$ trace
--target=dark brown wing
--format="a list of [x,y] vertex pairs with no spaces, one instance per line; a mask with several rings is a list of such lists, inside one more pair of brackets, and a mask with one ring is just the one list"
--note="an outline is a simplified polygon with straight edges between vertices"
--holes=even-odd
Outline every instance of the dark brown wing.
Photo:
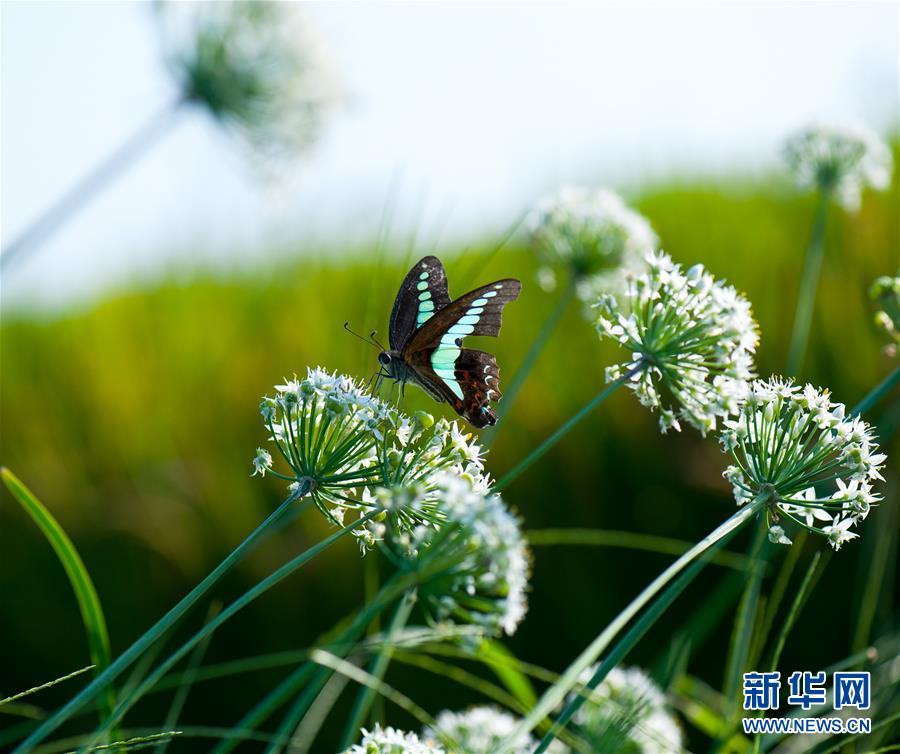
[[485,351],[462,348],[451,371],[442,367],[439,374],[432,365],[431,359],[435,349],[423,349],[414,353],[410,363],[419,377],[437,390],[461,417],[477,428],[496,424],[497,416],[490,403],[502,397],[499,387],[499,368],[493,355]]
[[419,379],[444,396],[457,412],[478,428],[496,423],[496,416],[489,403],[499,398],[499,369],[493,356],[486,352],[463,348],[463,340],[467,335],[498,336],[502,322],[502,311],[505,304],[516,299],[521,291],[521,282],[513,279],[505,279],[481,287],[463,296],[439,311],[417,330],[402,353],[403,360],[414,369]]
[[414,332],[432,317],[434,313],[446,307],[450,302],[446,273],[440,260],[433,256],[426,256],[414,265],[405,278],[396,297],[390,318],[389,337],[391,349],[402,351],[409,341]]

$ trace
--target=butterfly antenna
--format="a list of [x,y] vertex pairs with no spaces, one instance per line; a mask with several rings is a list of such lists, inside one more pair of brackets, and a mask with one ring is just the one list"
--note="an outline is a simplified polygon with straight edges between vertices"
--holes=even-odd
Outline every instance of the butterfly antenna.
[[377,330],[373,330],[370,334],[369,338],[373,343],[383,351],[387,350],[377,339],[375,336],[377,335]]
[[349,326],[349,322],[345,322],[343,327],[347,332],[370,345],[377,345],[377,343],[373,343],[368,339],[364,337],[352,330]]

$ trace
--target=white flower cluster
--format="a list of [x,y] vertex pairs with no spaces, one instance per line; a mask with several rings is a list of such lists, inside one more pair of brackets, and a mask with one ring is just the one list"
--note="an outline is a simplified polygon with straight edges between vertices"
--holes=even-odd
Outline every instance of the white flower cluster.
[[885,189],[890,183],[893,166],[890,150],[878,136],[867,128],[859,125],[813,126],[791,137],[785,145],[785,157],[798,185],[805,189],[813,188],[833,192],[836,199],[842,206],[851,211],[859,208],[863,188]]
[[[364,523],[354,532],[364,551],[381,538],[387,519],[397,531],[407,531],[422,523],[439,524],[433,479],[447,472],[468,475],[480,489],[487,489],[490,480],[483,474],[482,450],[469,434],[464,434],[455,422],[437,421],[422,411],[410,417],[368,393],[351,378],[317,368],[308,370],[305,380],[294,379],[276,387],[276,396],[262,400],[260,410],[274,446],[291,470],[289,476],[275,471],[271,453],[260,447],[253,461],[254,475],[270,473],[291,482],[290,487],[300,494],[310,494],[321,512],[335,525],[344,526],[348,510],[361,516],[386,505],[383,515]],[[414,488],[417,493],[403,504],[404,491]],[[384,489],[398,491],[390,501],[384,501]]]
[[758,340],[757,326],[752,316],[750,303],[732,287],[714,279],[701,265],[695,265],[685,272],[664,253],[651,253],[646,256],[647,272],[630,277],[625,292],[619,299],[609,294],[600,298],[597,325],[600,334],[611,338],[632,353],[630,360],[607,369],[607,381],[614,381],[630,373],[626,383],[644,406],[660,410],[660,428],[664,432],[671,428],[680,429],[679,416],[704,433],[716,428],[717,418],[734,412],[753,372],[753,359]]
[[[584,691],[591,695],[575,715],[573,721],[577,727],[577,734],[588,742],[592,751],[626,754],[668,754],[682,750],[682,732],[676,720],[666,707],[664,693],[640,668],[613,668],[594,691]],[[594,667],[585,671],[581,678],[582,683],[587,683],[595,671]]]
[[892,357],[896,357],[900,348],[900,275],[893,277],[884,276],[875,280],[870,289],[870,296],[877,304],[879,308],[875,316],[875,324],[889,336],[892,342],[885,347],[885,352]]
[[183,3],[167,2],[160,5],[167,57],[188,101],[201,105],[217,120],[237,133],[257,155],[270,164],[301,152],[315,141],[340,96],[334,67],[320,40],[297,3],[236,1],[232,2]]
[[422,741],[414,734],[401,731],[391,727],[383,728],[377,723],[372,731],[362,730],[362,743],[352,746],[341,754],[447,754],[441,747],[429,741]]
[[791,544],[782,523],[790,522],[812,532],[824,535],[835,549],[859,535],[849,530],[868,515],[871,506],[882,498],[872,490],[872,481],[884,479],[879,472],[887,457],[879,452],[871,427],[857,417],[849,417],[843,404],[832,402],[829,393],[807,385],[803,388],[778,378],[752,382],[736,419],[726,421],[720,436],[721,447],[731,454],[736,464],[728,467],[723,475],[733,486],[737,505],[743,505],[763,494],[769,500],[766,510],[771,542]]
[[[453,754],[492,754],[497,751],[499,744],[514,732],[520,720],[509,713],[490,706],[475,706],[463,712],[443,711],[436,718],[434,728],[426,728],[422,734],[427,738],[445,741]],[[530,735],[526,735],[525,739],[516,745],[510,754],[533,754],[539,743]],[[547,750],[551,754],[564,754],[569,750],[558,741],[554,741]]]
[[[398,530],[388,526],[385,538],[405,566],[418,574],[418,594],[432,618],[439,622],[450,621],[480,626],[492,634],[513,634],[526,614],[530,556],[517,519],[498,495],[489,494],[478,479],[466,474],[445,473],[432,478],[431,498],[442,520],[432,525],[422,524],[412,529]],[[402,507],[415,506],[415,498],[421,494],[417,485],[409,489],[395,488],[385,494],[390,499],[399,500]]]
[[645,254],[657,247],[658,240],[649,223],[643,216],[628,207],[619,195],[612,190],[565,187],[556,194],[541,200],[526,220],[531,241],[540,261],[539,279],[544,289],[555,289],[557,269],[561,269],[573,278],[578,297],[586,303],[592,303],[599,294],[621,287],[625,272],[640,270]]

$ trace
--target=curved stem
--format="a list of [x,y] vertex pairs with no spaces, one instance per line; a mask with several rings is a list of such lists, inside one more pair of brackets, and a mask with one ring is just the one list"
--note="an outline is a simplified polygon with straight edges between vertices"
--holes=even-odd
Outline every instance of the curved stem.
[[[397,634],[404,628],[415,603],[414,593],[407,592],[397,607],[388,629],[383,646],[372,662],[368,673],[379,682],[383,679],[394,652],[394,644]],[[350,747],[363,724],[366,716],[376,696],[376,688],[367,685],[360,688],[351,714],[345,727],[341,742],[338,748],[341,752]]]
[[[510,385],[503,397],[501,416],[507,416],[524,383],[531,372],[544,347],[557,326],[562,316],[569,305],[574,295],[576,286],[573,278],[568,285],[548,318],[530,347],[521,365],[511,380]],[[495,441],[500,425],[498,423],[491,435],[482,445],[488,449]]]
[[0,269],[5,270],[11,264],[23,258],[29,251],[37,248],[57,231],[80,209],[136,159],[158,141],[177,122],[176,115],[188,100],[180,98],[154,115],[120,147],[66,192],[48,209],[2,250],[0,257]]
[[140,637],[89,684],[46,720],[23,742],[14,750],[15,754],[23,754],[30,751],[102,690],[164,633],[178,622],[189,609],[195,604],[226,574],[257,546],[293,508],[304,510],[312,504],[310,498],[297,505],[298,495],[292,495],[271,514],[205,578],[153,626]]
[[[120,703],[111,716],[94,733],[94,739],[104,732],[108,727],[115,725],[134,704],[150,689],[182,658],[195,646],[238,612],[344,536],[381,513],[375,510],[342,528],[286,563],[234,601],[217,616],[206,624],[164,661]],[[92,746],[95,740],[88,740],[83,748]]]
[[644,367],[643,362],[638,365],[610,384],[567,421],[494,485],[494,491],[499,492],[536,462],[597,406],[619,387]]
[[888,394],[900,383],[900,367],[896,367],[888,376],[864,397],[851,411],[851,415],[863,414]]
[[811,236],[806,252],[797,305],[787,361],[786,376],[795,376],[801,367],[805,354],[824,252],[824,237],[830,193],[827,189],[819,192],[818,203]]
[[[582,652],[565,671],[558,682],[549,688],[513,733],[500,744],[497,754],[509,754],[516,742],[521,740],[562,702],[584,673],[607,648],[618,633],[667,585],[683,570],[711,548],[724,542],[761,510],[768,500],[768,496],[759,496],[751,503],[740,509],[673,563],[646,587]],[[651,607],[645,621],[639,623],[621,640],[607,659],[597,670],[587,685],[588,690],[595,688],[613,666],[609,661],[615,655],[617,660],[637,641],[649,625],[700,570],[704,563],[700,562],[680,581],[678,590],[670,590]],[[544,752],[551,742],[587,699],[585,694],[578,694],[571,699],[549,733],[544,738],[535,753]]]

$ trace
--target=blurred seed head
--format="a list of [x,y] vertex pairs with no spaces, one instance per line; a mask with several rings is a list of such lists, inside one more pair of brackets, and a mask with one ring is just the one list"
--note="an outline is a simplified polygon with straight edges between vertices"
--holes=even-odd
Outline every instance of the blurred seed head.
[[[530,565],[530,556],[517,518],[509,510],[499,495],[490,494],[479,479],[467,474],[444,473],[432,479],[431,497],[438,519],[429,525],[423,524],[405,531],[386,526],[385,541],[405,568],[419,574],[418,594],[431,618],[438,623],[445,621],[479,626],[492,635],[513,634],[527,611],[526,595]],[[399,506],[419,505],[419,487],[386,490],[385,506],[392,507],[391,499]]]
[[422,741],[415,734],[402,731],[391,727],[383,728],[377,723],[371,731],[362,729],[362,742],[353,746],[343,752],[343,754],[445,754],[444,749],[429,741]]
[[803,189],[817,188],[825,192],[832,192],[836,200],[847,210],[854,211],[860,207],[862,191],[866,188],[881,190],[889,187],[893,166],[893,160],[889,149],[879,136],[862,125],[822,125],[808,128],[789,138],[784,149],[785,159],[799,187]]
[[341,97],[335,69],[322,43],[298,3],[236,0],[231,2],[163,2],[159,4],[166,58],[181,87],[185,99],[202,107],[229,131],[239,136],[260,166],[267,170],[302,153],[316,142]]
[[835,550],[858,536],[850,529],[867,517],[871,508],[883,498],[872,489],[873,483],[883,479],[880,471],[887,457],[880,453],[870,426],[857,417],[848,417],[844,404],[833,403],[828,392],[809,385],[801,387],[780,378],[752,382],[735,419],[726,420],[719,437],[723,449],[731,454],[736,464],[725,469],[724,476],[733,486],[735,501],[741,506],[763,494],[770,500],[766,508],[770,541],[782,544],[792,543],[785,527],[801,528],[826,537]]
[[526,221],[531,243],[541,265],[538,275],[539,282],[547,290],[555,289],[558,274],[573,278],[579,298],[586,303],[592,303],[599,294],[621,287],[624,272],[641,270],[644,255],[656,248],[658,240],[649,223],[643,216],[628,207],[619,195],[612,190],[565,187],[556,194],[541,199]]
[[[498,745],[514,732],[520,720],[508,712],[489,706],[476,706],[462,712],[443,711],[436,717],[434,728],[424,728],[423,737],[444,742],[453,754],[492,754],[498,750]],[[539,743],[528,734],[512,751],[512,754],[533,754]],[[558,741],[554,741],[547,750],[552,754],[563,754],[569,750]]]
[[612,382],[633,370],[637,370],[625,383],[637,396],[641,403],[652,410],[660,409],[660,430],[680,429],[680,417],[704,433],[716,428],[718,419],[735,411],[749,379],[753,376],[753,359],[759,335],[749,302],[732,287],[718,281],[699,264],[685,272],[664,253],[651,253],[646,256],[647,271],[642,274],[629,276],[624,293],[619,296],[605,295],[598,302],[597,327],[601,337],[610,337],[631,353],[630,360],[607,368],[607,379]]
[[870,289],[870,297],[878,307],[874,320],[877,327],[885,332],[891,341],[884,349],[887,355],[896,358],[900,347],[900,274],[896,277],[883,276],[875,280]]
[[[616,667],[612,670],[594,691],[584,690],[590,696],[573,718],[576,734],[588,742],[591,751],[627,754],[665,754],[684,750],[681,729],[673,714],[668,711],[663,691],[641,669]],[[581,682],[586,685],[596,670],[596,666],[582,673]]]

